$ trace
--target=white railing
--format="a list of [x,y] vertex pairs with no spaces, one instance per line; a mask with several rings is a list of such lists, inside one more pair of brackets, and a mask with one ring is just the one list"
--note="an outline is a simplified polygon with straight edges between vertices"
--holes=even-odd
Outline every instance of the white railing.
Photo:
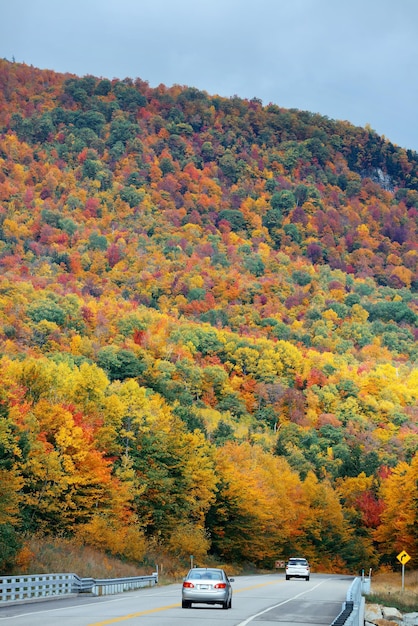
[[86,593],[94,595],[104,595],[120,593],[126,591],[155,585],[158,581],[158,572],[148,576],[108,579],[81,578],[74,574],[49,574],[8,576],[0,577],[0,603],[15,603],[24,601],[43,600],[77,594]]
[[332,623],[331,626],[364,626],[365,599],[363,594],[370,593],[370,578],[366,578],[363,576],[354,579],[346,595],[346,600],[343,604],[342,611]]
[[74,574],[41,574],[39,575],[30,575],[10,576],[0,577],[0,602],[5,602],[23,600],[34,598],[41,598],[62,596],[74,593]]

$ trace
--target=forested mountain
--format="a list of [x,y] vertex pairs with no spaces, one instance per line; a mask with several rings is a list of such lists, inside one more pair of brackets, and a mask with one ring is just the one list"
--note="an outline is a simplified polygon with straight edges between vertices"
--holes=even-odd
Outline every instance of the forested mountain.
[[309,113],[236,97],[227,99],[185,86],[152,88],[140,79],[113,80],[60,74],[0,60],[0,533],[2,569],[12,569],[27,536],[36,532],[67,536],[139,562],[153,546],[187,560],[191,553],[203,562],[210,555],[224,562],[250,562],[267,566],[294,553],[305,554],[315,565],[341,571],[396,562],[395,555],[403,549],[418,559],[418,372],[417,368],[418,262],[418,154],[398,148],[372,130]]

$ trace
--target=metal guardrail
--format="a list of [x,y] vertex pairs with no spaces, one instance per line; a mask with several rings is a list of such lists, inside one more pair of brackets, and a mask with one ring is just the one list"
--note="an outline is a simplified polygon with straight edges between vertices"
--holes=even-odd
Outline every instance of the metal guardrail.
[[74,574],[58,573],[60,574],[49,574],[8,576],[0,577],[0,604],[24,602],[49,599],[81,594],[90,594],[98,596],[119,593],[124,591],[153,586],[158,583],[158,572],[148,576],[108,579],[81,578]]
[[368,593],[370,589],[370,578],[356,577],[353,581],[346,595],[346,599],[341,612],[335,619],[330,626],[364,626],[365,599],[362,593]]
[[97,596],[114,594],[145,587],[154,586],[158,581],[158,573],[154,573],[149,576],[108,579],[101,579],[85,578],[81,579],[77,576],[75,576],[74,587],[77,593],[89,593]]
[[73,593],[74,579],[74,574],[42,574],[38,575],[5,576],[0,578],[0,603],[13,601],[26,600],[30,598],[41,598],[63,596]]

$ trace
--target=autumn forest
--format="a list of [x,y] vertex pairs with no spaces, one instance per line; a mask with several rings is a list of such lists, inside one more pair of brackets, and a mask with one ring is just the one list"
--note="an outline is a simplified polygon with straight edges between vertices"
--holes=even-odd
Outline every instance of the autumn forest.
[[140,564],[154,548],[167,552],[186,564],[189,557],[273,568],[276,559],[303,553],[319,569],[354,572],[361,568],[396,567],[396,554],[405,549],[416,563],[418,556],[418,237],[418,153],[397,147],[371,129],[254,99],[224,98],[185,86],[152,88],[143,80],[79,77],[0,60],[0,563],[2,571],[13,571],[30,535],[61,536]]

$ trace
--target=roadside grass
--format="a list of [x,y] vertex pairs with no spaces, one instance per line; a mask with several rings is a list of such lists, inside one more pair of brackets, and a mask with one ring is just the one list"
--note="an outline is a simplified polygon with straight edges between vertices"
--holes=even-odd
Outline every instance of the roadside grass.
[[402,584],[401,573],[389,572],[382,572],[372,576],[371,585],[371,593],[366,595],[366,602],[397,608],[400,611],[404,613],[418,612],[418,570],[405,573],[404,590],[402,590]]
[[149,575],[154,571],[153,566],[137,566],[106,554],[88,546],[80,546],[69,540],[61,538],[32,537],[26,540],[25,545],[19,556],[18,561],[14,569],[13,574],[73,573],[83,578],[113,578],[134,576]]

